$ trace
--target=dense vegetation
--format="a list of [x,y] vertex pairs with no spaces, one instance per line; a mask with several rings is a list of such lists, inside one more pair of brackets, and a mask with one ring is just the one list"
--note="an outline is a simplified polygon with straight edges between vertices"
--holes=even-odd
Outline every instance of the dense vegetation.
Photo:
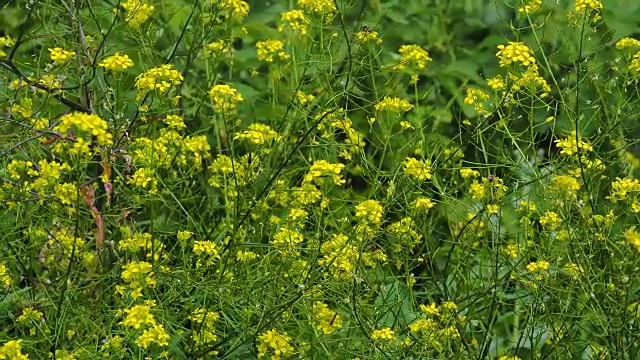
[[487,1],[275,0],[7,0],[0,9],[0,359],[500,359],[632,359],[638,357],[640,282],[640,191],[638,145],[640,57],[640,2],[629,0],[509,0]]

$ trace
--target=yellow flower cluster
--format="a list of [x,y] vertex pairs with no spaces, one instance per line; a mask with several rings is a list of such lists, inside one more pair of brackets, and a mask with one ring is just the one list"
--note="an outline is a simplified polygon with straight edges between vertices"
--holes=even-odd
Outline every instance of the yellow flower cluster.
[[314,100],[315,100],[315,96],[312,94],[307,94],[301,91],[297,91],[296,93],[296,97],[299,102],[301,105],[305,105],[310,102]]
[[313,304],[312,309],[315,318],[316,324],[316,328],[325,334],[331,334],[342,327],[342,320],[339,314],[329,309],[328,305],[322,302],[317,302]]
[[623,38],[622,38],[616,42],[615,47],[618,49],[622,49],[635,48],[640,47],[640,41],[634,38],[629,37],[625,37]]
[[240,140],[245,140],[255,145],[262,145],[266,143],[270,143],[281,139],[280,135],[275,131],[268,125],[259,123],[253,123],[248,126],[248,130],[242,132],[236,133],[234,138]]
[[330,267],[329,271],[336,277],[340,277],[353,274],[356,265],[355,261],[358,257],[359,250],[357,247],[350,243],[350,238],[342,234],[332,234],[332,238],[324,242],[321,247],[321,253],[324,257],[318,261],[320,265],[329,265]]
[[552,231],[557,230],[563,222],[562,218],[555,212],[551,211],[547,211],[541,215],[539,221],[543,228]]
[[214,242],[210,241],[195,241],[193,247],[193,251],[198,257],[197,266],[210,266],[214,264],[220,257],[218,247]]
[[11,37],[7,36],[0,36],[0,57],[4,57],[8,55],[7,54],[4,50],[5,47],[11,47],[15,45],[15,42]]
[[56,48],[49,48],[48,50],[50,54],[51,59],[57,64],[64,64],[76,55],[76,53],[72,51],[66,51],[59,47],[54,47]]
[[401,57],[400,63],[396,67],[399,69],[403,69],[408,66],[411,66],[417,69],[424,69],[432,59],[429,55],[427,51],[423,49],[418,45],[414,44],[408,45],[402,45],[399,50]]
[[[154,287],[156,284],[156,280],[150,263],[143,261],[131,261],[123,266],[123,270],[120,277],[128,284],[129,290],[131,290],[131,297],[135,299],[136,298],[142,296],[142,289],[147,286]],[[125,287],[118,287],[118,293],[123,294],[125,290]]]
[[345,165],[340,163],[332,164],[325,160],[316,160],[311,166],[304,178],[304,183],[315,183],[319,185],[330,183],[337,185],[342,185],[347,181],[342,178],[341,173],[345,167]]
[[216,312],[208,310],[204,308],[197,308],[189,317],[192,323],[197,325],[193,327],[194,331],[192,338],[196,346],[202,346],[214,343],[218,338],[215,332],[215,325],[220,315]]
[[[280,13],[281,21],[285,22],[291,29],[298,32],[302,35],[306,35],[308,32],[308,27],[309,21],[302,10],[296,9],[290,11]],[[277,27],[280,32],[284,31],[285,25],[281,24]]]
[[211,0],[217,8],[215,12],[219,15],[223,15],[229,18],[236,20],[241,20],[245,18],[248,14],[250,10],[250,6],[246,1],[240,0]]
[[528,46],[521,42],[508,42],[507,45],[498,45],[498,51],[496,55],[499,60],[499,65],[502,67],[506,67],[512,64],[520,64],[526,67],[536,65],[536,61],[531,50]]
[[167,115],[163,121],[169,128],[182,129],[184,129],[186,126],[184,122],[184,118],[178,115],[172,115],[174,114],[170,115]]
[[22,353],[21,344],[22,340],[11,340],[6,342],[0,346],[0,359],[15,360],[27,360],[29,359],[28,355]]
[[523,360],[520,357],[516,356],[502,356],[497,360]]
[[219,113],[227,115],[235,113],[238,103],[244,101],[242,94],[238,92],[235,88],[225,84],[221,84],[219,85],[215,85],[210,89],[209,94],[214,104],[214,109]]
[[131,177],[128,182],[128,184],[138,187],[146,188],[151,182],[151,188],[155,188],[155,175],[153,170],[146,168],[139,168]]
[[404,170],[404,174],[410,178],[420,181],[424,181],[432,178],[431,169],[431,164],[429,160],[419,160],[412,157],[407,157],[403,162]]
[[638,193],[640,193],[640,181],[637,179],[626,178],[621,178],[617,177],[615,181],[611,184],[612,188],[610,196],[607,198],[614,202],[626,200],[630,196],[634,196]]
[[375,111],[387,111],[395,113],[403,113],[411,110],[414,106],[407,101],[408,100],[401,99],[397,97],[393,97],[385,96],[383,99],[375,104]]
[[571,197],[575,197],[576,193],[580,190],[581,186],[577,179],[571,176],[567,175],[560,175],[552,178],[551,183],[551,190],[564,196]]
[[560,153],[563,155],[571,156],[578,153],[578,148],[583,154],[590,151],[593,151],[593,147],[589,143],[582,140],[580,136],[579,137],[574,129],[567,137],[563,139],[559,139],[555,140],[557,146],[562,149]]
[[367,29],[359,31],[356,35],[356,38],[360,41],[364,43],[369,42],[373,42],[379,45],[383,43],[383,41],[379,36],[378,32],[368,29]]
[[259,159],[256,155],[252,155],[252,160],[250,164],[248,154],[232,161],[227,155],[219,155],[208,168],[212,174],[211,178],[208,180],[210,185],[217,188],[223,187],[226,182],[235,186],[236,184],[240,187],[244,186],[251,182],[256,174],[256,169],[260,163]]
[[530,14],[539,10],[542,4],[542,0],[528,0],[525,4],[519,7],[518,8],[518,12],[526,14]]
[[635,230],[635,226],[625,230],[624,235],[625,240],[631,245],[635,247],[637,249],[636,250],[640,251],[640,233],[639,233]]
[[103,67],[107,70],[112,71],[119,71],[124,70],[135,65],[134,64],[127,54],[122,55],[117,52],[115,54],[106,58],[101,62],[100,61],[99,66]]
[[426,211],[434,207],[436,205],[435,204],[432,200],[428,198],[421,197],[419,198],[418,198],[412,203],[411,208],[415,211]]
[[270,63],[274,62],[275,57],[281,60],[287,60],[291,57],[284,49],[284,43],[279,40],[267,40],[265,41],[260,41],[256,43],[257,54],[258,60],[263,61]]
[[155,318],[151,312],[152,307],[156,305],[154,301],[148,301],[143,305],[136,305],[129,308],[122,310],[125,317],[120,323],[122,325],[126,327],[130,327],[134,329],[139,329],[147,324],[152,326],[156,324]]
[[593,22],[598,21],[602,17],[601,12],[603,9],[603,3],[599,0],[576,0],[574,8],[577,13],[589,13]]
[[324,16],[329,19],[333,17],[334,14],[337,10],[335,4],[333,0],[298,0],[298,5],[304,10],[311,13]]
[[469,188],[469,192],[474,200],[479,200],[487,198],[485,197],[490,197],[494,199],[499,200],[505,196],[508,189],[504,184],[502,179],[496,176],[491,176],[486,178],[483,177],[480,181],[475,180],[471,183]]
[[640,51],[635,54],[634,54],[631,62],[629,65],[629,69],[637,74],[640,73]]
[[550,266],[549,262],[544,260],[529,263],[526,267],[527,271],[536,275],[535,279],[537,280],[541,280],[543,278],[547,275],[548,275],[548,271]]
[[304,239],[303,235],[297,231],[286,226],[280,228],[278,232],[276,233],[272,242],[273,246],[281,251],[286,254],[295,254],[296,250],[295,249],[297,245],[301,243]]
[[273,329],[261,334],[258,338],[259,342],[258,349],[258,358],[262,358],[269,354],[271,360],[279,360],[292,354],[293,354],[294,350],[290,343],[291,339],[286,332],[280,333],[277,330]]
[[380,224],[381,222],[384,209],[382,205],[376,200],[369,199],[362,202],[356,206],[356,211],[355,216],[362,222],[366,224]]
[[393,340],[395,337],[395,332],[388,327],[383,327],[385,328],[375,329],[371,334],[371,339],[375,341],[383,340],[386,341]]
[[157,90],[161,92],[165,92],[171,88],[171,86],[176,86],[182,83],[183,77],[181,73],[173,68],[173,65],[169,64],[164,64],[151,69],[137,76],[135,80],[135,87],[140,90]]
[[168,346],[170,338],[162,324],[157,324],[143,331],[143,333],[137,338],[136,342],[141,348],[146,349],[152,344],[156,344],[159,346]]
[[473,105],[474,109],[478,115],[483,115],[487,113],[485,109],[484,102],[490,98],[490,95],[485,91],[481,89],[477,88],[467,88],[464,103],[468,105]]
[[229,59],[233,57],[233,49],[232,44],[228,43],[223,40],[219,40],[210,43],[205,46],[205,51],[206,55],[211,57],[215,57],[223,55],[227,55]]
[[126,14],[125,20],[127,24],[133,27],[137,27],[141,24],[147,21],[155,10],[154,6],[143,2],[139,0],[127,0],[121,3],[122,8],[125,10]]
[[[112,135],[108,131],[108,123],[95,114],[88,114],[80,112],[73,112],[62,116],[58,125],[53,128],[53,131],[64,134],[72,128],[79,130],[80,132],[90,134],[96,138],[96,143],[99,145],[112,145]],[[73,147],[76,148],[80,147],[84,143],[78,140]]]
[[9,269],[3,264],[0,264],[0,284],[2,284],[4,288],[8,288],[11,284],[12,283],[12,279],[9,273]]

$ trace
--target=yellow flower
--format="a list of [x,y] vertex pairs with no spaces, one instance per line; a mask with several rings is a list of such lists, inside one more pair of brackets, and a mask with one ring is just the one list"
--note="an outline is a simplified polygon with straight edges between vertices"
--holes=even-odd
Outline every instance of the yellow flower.
[[151,309],[152,305],[148,304],[143,305],[136,305],[130,308],[124,309],[123,312],[126,316],[125,319],[120,322],[121,325],[132,328],[137,329],[145,325],[155,325],[156,322],[152,313],[151,314]]
[[535,12],[539,10],[542,4],[542,0],[529,0],[522,6],[518,7],[518,12],[527,14]]
[[571,197],[576,195],[576,193],[580,190],[581,186],[577,179],[571,176],[565,175],[554,176],[551,182],[551,191],[559,193],[565,196]]
[[625,230],[624,235],[625,240],[636,248],[636,250],[640,251],[640,233],[639,233],[635,230],[635,226]]
[[7,36],[0,36],[0,57],[3,57],[8,55],[2,50],[6,47],[11,47],[15,45],[15,42],[11,37]]
[[536,61],[530,48],[521,42],[508,42],[507,45],[498,45],[498,51],[496,55],[498,57],[500,66],[505,67],[515,63],[519,63],[527,67],[532,66],[536,66]]
[[408,157],[403,161],[404,171],[405,175],[416,180],[420,181],[424,181],[432,178],[431,169],[431,164],[429,160],[418,160],[412,157]]
[[241,140],[246,140],[251,143],[257,145],[261,145],[275,141],[280,140],[281,138],[278,133],[274,131],[271,127],[265,124],[257,123],[253,123],[248,126],[249,130],[238,133],[236,133],[234,138]]
[[543,228],[547,229],[551,231],[556,230],[559,228],[563,221],[561,217],[556,213],[552,211],[547,211],[541,216],[539,221]]
[[369,42],[373,42],[379,45],[384,41],[380,38],[378,33],[368,28],[366,28],[356,33],[356,38],[360,41],[364,43]]
[[304,183],[311,183],[313,182],[319,185],[326,183],[332,183],[336,185],[342,185],[347,181],[342,178],[341,173],[345,167],[345,165],[340,163],[332,164],[325,160],[316,160],[311,166],[304,178]]
[[[307,28],[309,21],[302,10],[297,9],[286,12],[280,14],[281,20],[287,23],[294,31],[298,31],[302,35],[306,35],[309,29]],[[280,25],[278,28],[279,32],[284,30],[284,25]]]
[[165,92],[171,88],[171,86],[176,86],[182,83],[183,77],[181,73],[173,68],[173,65],[169,64],[164,64],[151,69],[137,76],[135,82],[135,87],[140,90],[157,90],[161,92]]
[[356,212],[355,216],[366,223],[380,224],[384,210],[382,206],[379,202],[375,200],[370,199],[364,201],[356,206]]
[[167,115],[165,119],[163,121],[169,128],[182,129],[186,128],[186,126],[182,117],[178,115]]
[[145,188],[151,183],[153,188],[155,181],[155,176],[153,171],[149,169],[145,168],[140,168],[134,173],[128,183],[132,185],[140,187]]
[[333,0],[298,0],[297,2],[300,7],[304,10],[311,13],[324,16],[329,19],[332,18],[334,14],[337,10]]
[[418,69],[424,69],[428,63],[432,61],[427,51],[421,48],[419,45],[412,44],[410,45],[402,45],[399,50],[401,57],[400,63],[395,67],[402,69],[408,66],[413,66]]
[[286,253],[291,253],[295,252],[295,247],[303,241],[304,239],[303,235],[295,230],[288,227],[284,225],[275,235],[272,244],[277,248],[281,250]]
[[620,179],[622,178],[617,177],[615,181],[611,184],[612,188],[611,195],[606,198],[610,199],[613,203],[619,200],[626,200],[630,194],[631,195],[635,196],[635,193],[640,192],[640,181],[637,179],[626,178]]
[[342,320],[339,314],[329,309],[328,305],[321,302],[317,302],[313,304],[312,309],[315,317],[316,323],[316,328],[321,331],[325,334],[330,334],[334,332],[342,327]]
[[463,179],[475,178],[481,175],[480,174],[477,170],[476,170],[468,168],[461,168],[459,172]]
[[117,52],[115,54],[106,58],[101,62],[100,61],[99,66],[103,67],[107,70],[112,71],[119,71],[124,70],[135,65],[128,55],[122,55]]
[[397,113],[403,113],[411,110],[414,106],[406,100],[395,97],[390,97],[386,96],[382,100],[375,104],[375,111],[387,111]]
[[484,107],[484,101],[488,100],[491,97],[488,93],[481,89],[475,88],[467,88],[466,94],[465,96],[464,103],[468,105],[472,105],[477,113],[480,115],[487,113]]
[[256,45],[258,60],[263,61],[270,63],[274,62],[274,56],[282,60],[286,60],[291,57],[284,49],[284,43],[279,40],[268,40],[256,42]]
[[0,282],[3,286],[5,288],[9,288],[12,282],[12,278],[9,274],[9,270],[5,265],[1,264],[0,265]]
[[284,331],[282,334],[278,333],[274,328],[258,336],[259,345],[258,346],[258,358],[261,358],[270,353],[272,360],[279,360],[283,357],[286,357],[294,353],[294,348],[290,345],[291,338]]
[[144,22],[147,21],[155,9],[155,6],[144,3],[139,0],[127,0],[121,3],[122,8],[125,10],[126,15],[125,20],[129,26],[137,27]]
[[250,8],[249,4],[245,1],[239,0],[211,0],[214,2],[214,6],[217,6],[216,12],[220,15],[224,15],[229,18],[236,20],[242,20],[248,15]]
[[157,344],[159,346],[168,346],[170,337],[166,332],[162,324],[157,324],[150,328],[145,330],[138,338],[136,342],[141,348],[146,349],[153,343]]
[[547,273],[550,265],[549,262],[544,260],[529,263],[526,267],[527,271],[531,273],[536,274],[536,280],[540,280],[549,273]]
[[619,49],[635,48],[640,47],[640,41],[634,38],[628,37],[624,37],[617,41],[615,45],[616,48]]
[[583,153],[593,151],[593,147],[588,143],[582,140],[580,136],[579,137],[574,129],[567,138],[555,140],[557,146],[562,149],[560,153],[564,155],[570,156],[577,153],[579,149]]
[[577,13],[581,13],[590,12],[592,20],[594,22],[601,18],[600,14],[603,9],[603,3],[599,0],[576,0],[574,8]]
[[9,340],[3,344],[0,348],[0,359],[15,360],[29,360],[28,355],[23,354],[21,347],[22,340]]
[[395,332],[388,327],[384,327],[384,328],[374,330],[371,335],[372,340],[386,340],[384,341],[393,340],[395,337]]
[[72,51],[66,51],[59,47],[54,47],[56,48],[49,48],[48,51],[50,52],[50,56],[53,61],[57,64],[64,64],[76,55],[76,53]]
[[58,125],[53,128],[53,131],[60,133],[65,133],[73,127],[85,133],[90,134],[96,138],[96,142],[100,145],[112,145],[112,135],[108,131],[108,123],[96,115],[77,112],[62,115]]
[[180,242],[184,242],[190,239],[193,235],[193,233],[189,231],[184,230],[180,230],[177,234],[177,240]]
[[233,114],[236,110],[236,105],[244,100],[243,95],[234,88],[230,86],[225,84],[215,85],[210,89],[209,94],[214,104],[214,109],[218,112],[224,114]]
[[193,247],[193,252],[199,257],[198,262],[201,266],[203,264],[207,266],[212,265],[220,258],[218,247],[214,242],[210,241],[195,241]]
[[432,200],[428,198],[420,197],[415,200],[411,206],[413,210],[418,211],[426,211],[434,207],[436,205],[435,204]]

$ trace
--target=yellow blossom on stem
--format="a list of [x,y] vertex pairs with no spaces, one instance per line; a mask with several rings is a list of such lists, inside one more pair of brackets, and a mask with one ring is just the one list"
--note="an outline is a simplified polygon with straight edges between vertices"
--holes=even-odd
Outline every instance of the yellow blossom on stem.
[[282,358],[293,354],[294,350],[290,343],[291,339],[286,333],[280,333],[274,329],[272,329],[258,336],[258,358],[263,358],[265,355],[270,354],[272,360],[279,360]]
[[122,55],[117,52],[115,54],[106,58],[101,62],[98,65],[105,68],[106,70],[113,71],[121,71],[133,66],[134,64],[127,54]]
[[49,48],[48,51],[50,52],[50,56],[53,61],[57,64],[63,64],[65,63],[75,56],[76,53],[72,51],[66,51],[59,47],[54,47],[56,48]]
[[414,106],[406,100],[395,97],[390,97],[386,96],[380,101],[375,104],[375,111],[387,111],[400,114],[411,110]]
[[371,334],[372,341],[373,340],[382,340],[386,341],[393,340],[395,337],[395,332],[388,327],[383,327],[385,328],[375,329]]

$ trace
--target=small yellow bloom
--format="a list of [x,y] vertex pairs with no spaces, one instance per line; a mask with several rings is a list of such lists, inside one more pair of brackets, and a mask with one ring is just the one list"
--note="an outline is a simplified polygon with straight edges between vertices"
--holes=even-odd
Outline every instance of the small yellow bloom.
[[50,56],[53,61],[57,64],[64,64],[76,55],[76,53],[72,51],[66,51],[59,47],[54,47],[56,48],[49,48],[48,51],[50,52]]

